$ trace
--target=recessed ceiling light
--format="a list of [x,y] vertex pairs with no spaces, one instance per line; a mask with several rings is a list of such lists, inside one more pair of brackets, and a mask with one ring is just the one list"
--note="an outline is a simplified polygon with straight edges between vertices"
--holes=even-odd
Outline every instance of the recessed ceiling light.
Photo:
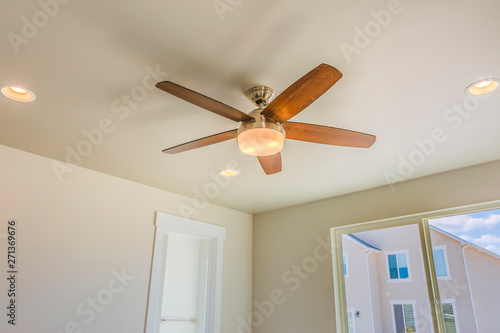
[[226,177],[234,177],[239,175],[240,173],[240,172],[236,170],[226,169],[228,170],[223,170],[219,171],[219,174]]
[[491,78],[486,78],[488,79],[483,79],[475,82],[469,85],[466,89],[467,92],[474,95],[483,95],[491,92],[498,88],[498,83],[499,79]]
[[35,94],[29,90],[25,88],[19,86],[11,85],[2,85],[4,86],[0,86],[0,90],[3,95],[13,100],[23,102],[31,102],[35,100],[36,98]]

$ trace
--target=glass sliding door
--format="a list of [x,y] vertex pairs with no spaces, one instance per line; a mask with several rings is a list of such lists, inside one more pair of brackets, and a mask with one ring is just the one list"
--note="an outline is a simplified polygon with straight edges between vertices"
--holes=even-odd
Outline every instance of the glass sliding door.
[[500,304],[500,289],[498,285],[500,276],[500,201],[486,204],[401,217],[340,227],[331,229],[333,270],[336,312],[337,332],[398,333],[419,332],[424,333],[486,333],[499,331],[497,315]]
[[446,333],[464,332],[469,333],[498,332],[498,309],[500,309],[500,289],[498,285],[500,278],[500,210],[490,210],[465,214],[449,216],[428,220],[434,256],[434,261],[442,307],[442,313]]

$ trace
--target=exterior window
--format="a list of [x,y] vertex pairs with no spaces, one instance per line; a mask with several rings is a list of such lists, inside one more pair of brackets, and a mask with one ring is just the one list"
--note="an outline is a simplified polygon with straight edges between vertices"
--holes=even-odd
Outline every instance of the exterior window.
[[446,246],[436,246],[433,250],[433,254],[434,258],[436,274],[438,278],[449,278],[449,271],[446,253]]
[[407,256],[407,252],[399,252],[397,253],[391,253],[387,254],[388,271],[389,275],[389,280],[403,280],[409,278],[409,268]]
[[348,327],[348,333],[353,333],[355,332],[354,327],[354,310],[349,310],[347,311]]
[[349,254],[345,253],[343,255],[343,272],[345,277],[347,278],[349,277],[348,264],[348,255]]
[[414,313],[412,304],[393,303],[394,325],[396,333],[416,333],[416,326]]
[[458,331],[455,316],[454,310],[453,303],[444,303],[443,301],[442,305],[443,317],[444,317],[445,331],[447,333],[457,333]]

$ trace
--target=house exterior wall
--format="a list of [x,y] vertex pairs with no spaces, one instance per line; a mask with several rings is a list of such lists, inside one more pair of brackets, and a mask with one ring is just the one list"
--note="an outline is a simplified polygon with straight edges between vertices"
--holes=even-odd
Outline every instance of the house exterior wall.
[[[418,232],[418,227],[414,225],[400,227],[383,229],[360,233],[355,235],[381,250],[379,254],[375,255],[378,269],[378,287],[374,289],[378,293],[380,302],[378,306],[381,310],[382,330],[377,332],[393,332],[394,330],[392,307],[391,302],[399,302],[404,303],[415,302],[414,311],[419,327],[430,327],[429,315],[427,303],[428,298],[427,287],[423,279],[423,270],[420,253],[420,240]],[[391,280],[389,277],[387,258],[389,254],[399,253],[402,251],[407,254],[407,259],[409,266],[409,279]]]
[[[472,293],[479,332],[498,332],[500,329],[499,321],[500,299],[500,262],[487,255],[479,253],[469,248],[465,250],[465,255],[469,272],[474,274],[469,274]],[[461,332],[469,332],[465,330]]]
[[369,256],[369,268],[371,284],[372,301],[373,319],[374,327],[373,333],[382,331],[383,325],[382,309],[379,305],[381,304],[381,298],[380,293],[378,287],[380,285],[379,272],[378,258],[379,254],[372,252]]
[[[417,225],[402,226],[357,233],[355,235],[364,241],[381,250],[381,252],[372,254],[369,272],[365,262],[367,250],[348,236],[343,237],[342,247],[348,258],[349,277],[345,279],[347,307],[360,312],[359,318],[353,318],[354,322],[355,332],[368,332],[381,333],[394,332],[394,315],[392,308],[394,303],[412,304],[418,332],[432,332],[432,326],[427,286]],[[462,246],[459,241],[431,228],[431,240],[434,248],[445,249],[448,276],[438,278],[441,299],[454,304],[455,321],[460,333],[476,332],[476,321],[473,313],[477,314],[479,332],[495,332],[496,313],[500,306],[500,292],[497,285],[500,274],[500,261],[470,248],[465,249],[466,264],[462,252]],[[408,279],[394,280],[389,279],[387,255],[405,250],[409,267],[409,275]],[[367,313],[367,307],[370,303],[370,295],[366,292],[371,293],[372,307],[374,311],[373,325],[370,317],[371,311]],[[366,287],[369,274],[371,281],[371,291]],[[474,310],[471,296],[471,289],[474,301]]]
[[[467,273],[460,242],[449,237],[432,229],[431,230],[431,240],[433,246],[445,245],[446,249],[450,279],[440,279],[438,282],[439,290],[441,299],[456,300],[456,318],[461,332],[476,332],[474,313],[471,298],[471,293],[468,282],[468,277],[476,276],[486,269],[486,266],[479,270],[473,271],[468,267],[468,275]],[[466,250],[468,253],[470,250]]]
[[345,277],[345,285],[348,290],[357,291],[351,293],[348,299],[347,309],[352,308],[360,313],[359,318],[352,318],[355,322],[356,331],[363,332],[371,332],[372,330],[369,284],[370,282],[366,273],[367,272],[366,259],[366,252],[362,250],[358,250],[359,247],[355,244],[351,242],[343,242],[343,251],[348,254],[347,258],[348,264],[348,276]]

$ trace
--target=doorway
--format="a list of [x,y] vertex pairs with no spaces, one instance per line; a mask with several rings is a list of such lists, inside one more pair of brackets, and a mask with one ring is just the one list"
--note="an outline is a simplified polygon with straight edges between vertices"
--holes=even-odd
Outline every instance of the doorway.
[[146,333],[220,333],[220,308],[221,298],[223,241],[225,237],[225,228],[220,226],[182,218],[164,213],[157,213],[155,242],[153,258],[146,328]]

